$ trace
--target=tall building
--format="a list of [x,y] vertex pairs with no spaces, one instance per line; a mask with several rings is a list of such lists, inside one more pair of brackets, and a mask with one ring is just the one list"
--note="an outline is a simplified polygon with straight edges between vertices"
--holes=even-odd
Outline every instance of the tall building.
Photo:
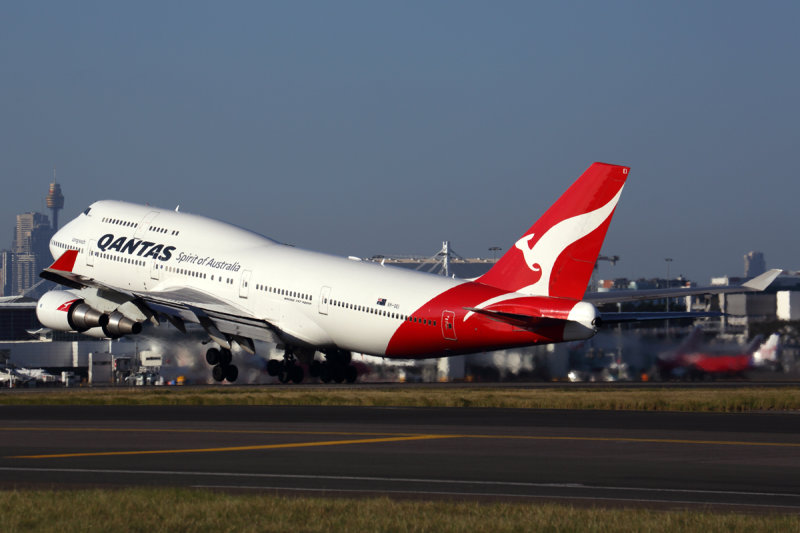
[[12,249],[14,257],[12,262],[10,290],[11,294],[20,294],[35,284],[39,281],[39,272],[51,262],[49,250],[49,243],[54,233],[47,215],[31,212],[17,215],[17,221]]
[[14,254],[13,263],[13,276],[11,282],[11,295],[17,295],[21,294],[39,281],[36,257],[31,254]]
[[12,265],[14,254],[8,250],[0,250],[0,296],[11,296]]
[[45,233],[51,233],[47,238],[46,247],[52,234],[49,218],[44,214],[32,212],[17,215],[17,224],[16,224],[13,248],[14,253],[21,254],[34,254],[37,248],[42,246],[41,239]]
[[64,205],[64,197],[61,191],[61,187],[55,180],[55,168],[54,171],[54,181],[50,184],[46,202],[47,207],[52,211],[52,227],[54,232],[58,230],[58,211],[62,209]]
[[744,276],[748,278],[756,276],[766,272],[766,266],[763,253],[755,251],[747,252],[744,257],[745,269]]

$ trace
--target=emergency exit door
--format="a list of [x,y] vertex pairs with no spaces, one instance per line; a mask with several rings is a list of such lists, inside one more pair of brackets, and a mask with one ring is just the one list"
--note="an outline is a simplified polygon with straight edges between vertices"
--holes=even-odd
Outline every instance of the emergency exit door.
[[455,329],[455,314],[453,311],[449,311],[445,310],[442,315],[442,321],[441,319],[443,337],[448,340],[457,340]]

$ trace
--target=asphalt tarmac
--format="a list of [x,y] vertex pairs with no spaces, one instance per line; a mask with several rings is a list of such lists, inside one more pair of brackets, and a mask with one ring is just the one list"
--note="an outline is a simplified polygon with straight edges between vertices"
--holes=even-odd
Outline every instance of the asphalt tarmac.
[[0,406],[0,488],[28,487],[66,489],[75,487],[188,486],[217,490],[346,496],[379,495],[402,497],[526,501],[565,501],[596,505],[634,505],[800,512],[800,415],[787,413],[722,414],[441,408],[195,406]]

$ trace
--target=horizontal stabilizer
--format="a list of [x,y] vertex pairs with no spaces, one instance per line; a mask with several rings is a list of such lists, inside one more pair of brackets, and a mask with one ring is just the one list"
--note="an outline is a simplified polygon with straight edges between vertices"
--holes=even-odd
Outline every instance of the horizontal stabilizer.
[[560,319],[499,311],[486,309],[468,307],[464,307],[465,310],[476,313],[497,321],[506,323],[516,327],[532,331],[547,327],[558,326],[562,326],[568,321]]

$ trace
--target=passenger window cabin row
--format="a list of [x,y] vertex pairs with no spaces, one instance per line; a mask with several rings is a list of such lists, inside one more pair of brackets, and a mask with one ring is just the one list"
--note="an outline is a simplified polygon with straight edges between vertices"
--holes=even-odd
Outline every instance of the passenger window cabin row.
[[435,326],[438,321],[419,317],[412,315],[407,315],[384,309],[380,309],[370,306],[359,305],[332,299],[325,299],[323,303],[327,303],[332,306],[364,313],[382,316],[393,319],[406,321],[422,325]]
[[131,264],[137,266],[145,266],[145,261],[122,255],[114,254],[103,252],[94,252],[94,251],[90,254],[99,258],[122,263],[127,264]]
[[302,293],[298,291],[293,291],[286,289],[270,286],[262,284],[256,284],[256,290],[275,294],[285,296],[302,299],[309,301],[313,301],[312,294]]
[[76,246],[59,242],[60,241],[52,241],[52,244],[57,247],[66,250],[75,250],[81,252],[81,249]]
[[[102,220],[103,223],[107,223],[121,226],[126,227],[138,228],[138,223],[110,217],[104,217]],[[175,236],[179,235],[180,231],[178,230],[170,230],[166,228],[155,226],[151,226],[147,229],[152,232],[165,234],[169,232],[171,235]]]

